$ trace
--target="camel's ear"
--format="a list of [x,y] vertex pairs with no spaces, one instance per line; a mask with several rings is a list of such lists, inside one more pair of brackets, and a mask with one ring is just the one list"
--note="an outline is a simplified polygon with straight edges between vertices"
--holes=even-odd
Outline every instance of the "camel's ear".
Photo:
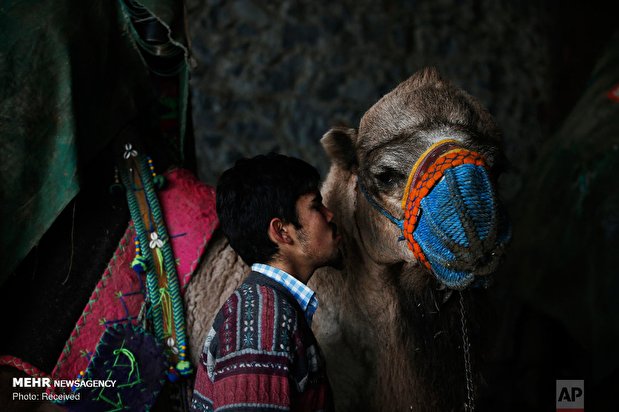
[[357,166],[357,161],[355,148],[357,137],[357,131],[353,128],[339,127],[335,127],[331,129],[322,137],[321,142],[324,149],[332,161],[347,170],[351,170]]

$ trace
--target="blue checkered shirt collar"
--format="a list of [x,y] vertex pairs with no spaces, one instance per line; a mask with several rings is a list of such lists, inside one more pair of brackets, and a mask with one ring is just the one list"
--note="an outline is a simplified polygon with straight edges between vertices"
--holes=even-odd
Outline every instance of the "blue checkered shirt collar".
[[266,264],[255,263],[251,266],[251,270],[262,274],[275,281],[284,287],[290,292],[297,301],[301,307],[308,323],[311,327],[313,316],[318,306],[318,300],[314,291],[306,285],[291,275],[284,271]]

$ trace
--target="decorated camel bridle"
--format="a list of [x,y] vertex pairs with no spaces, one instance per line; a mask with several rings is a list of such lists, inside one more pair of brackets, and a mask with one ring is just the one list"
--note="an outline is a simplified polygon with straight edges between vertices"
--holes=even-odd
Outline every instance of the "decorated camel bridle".
[[[407,244],[416,259],[435,275],[442,284],[452,289],[462,290],[473,282],[474,273],[458,272],[458,264],[450,264],[456,259],[453,250],[477,244],[486,246],[483,242],[494,243],[500,247],[509,239],[509,228],[501,223],[497,213],[497,204],[488,173],[490,169],[485,159],[480,153],[466,149],[458,141],[449,139],[437,142],[428,148],[419,158],[410,171],[401,202],[402,219],[396,218],[371,195],[359,179],[357,186],[371,205],[401,230],[400,240],[407,240]],[[466,386],[465,411],[474,411],[475,395],[470,358],[470,346],[463,295],[459,292]]]
[[[496,201],[488,175],[489,167],[485,159],[480,153],[463,148],[459,142],[450,139],[437,142],[428,148],[419,158],[410,171],[401,201],[402,219],[396,218],[371,195],[360,180],[357,185],[370,204],[401,230],[400,240],[407,240],[407,245],[417,260],[437,276],[439,280],[449,288],[461,290],[472,283],[474,277],[472,273],[457,272],[458,264],[449,262],[455,260],[450,248],[471,245],[497,235]],[[424,212],[438,222],[436,227],[429,227],[427,222],[419,223]],[[445,207],[447,202],[451,203],[450,209]],[[473,184],[465,184],[473,180]]]

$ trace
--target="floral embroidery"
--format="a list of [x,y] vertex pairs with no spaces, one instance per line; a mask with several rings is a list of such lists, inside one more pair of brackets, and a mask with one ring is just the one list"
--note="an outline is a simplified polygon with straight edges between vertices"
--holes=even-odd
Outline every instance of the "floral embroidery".
[[241,289],[242,294],[244,299],[243,304],[243,325],[242,334],[243,338],[242,347],[247,348],[254,347],[256,344],[255,340],[257,336],[254,329],[254,315],[253,310],[254,306],[254,294],[250,287],[246,287]]
[[292,307],[286,304],[282,305],[282,310],[279,322],[279,344],[277,348],[279,350],[290,351],[290,341],[294,327],[294,315]]
[[283,321],[281,324],[281,326],[286,328],[289,332],[291,330],[292,322],[292,318],[288,316],[285,314],[283,314]]
[[253,327],[254,321],[253,319],[250,320],[245,320],[244,323],[244,327],[243,331],[246,332],[250,331],[251,332],[255,331]]

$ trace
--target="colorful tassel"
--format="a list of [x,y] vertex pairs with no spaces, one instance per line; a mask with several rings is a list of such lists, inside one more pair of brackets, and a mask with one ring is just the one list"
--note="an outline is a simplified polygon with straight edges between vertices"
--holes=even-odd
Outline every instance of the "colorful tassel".
[[153,178],[153,182],[154,186],[158,189],[162,189],[165,186],[166,182],[165,177],[162,175],[158,175]]
[[164,176],[160,175],[158,175],[155,171],[153,160],[149,157],[148,158],[148,165],[153,181],[153,185],[158,189],[162,189],[164,186],[166,182]]
[[142,256],[141,251],[140,241],[136,238],[134,243],[135,245],[135,253],[136,257],[133,260],[131,264],[132,269],[139,274],[145,273],[147,269],[147,259]]
[[191,365],[188,361],[184,360],[178,362],[176,366],[176,370],[180,373],[181,376],[187,376],[191,375],[193,371]]
[[173,368],[175,367],[170,367],[167,373],[167,377],[169,381],[173,383],[179,380],[180,378],[179,374],[176,369]]

